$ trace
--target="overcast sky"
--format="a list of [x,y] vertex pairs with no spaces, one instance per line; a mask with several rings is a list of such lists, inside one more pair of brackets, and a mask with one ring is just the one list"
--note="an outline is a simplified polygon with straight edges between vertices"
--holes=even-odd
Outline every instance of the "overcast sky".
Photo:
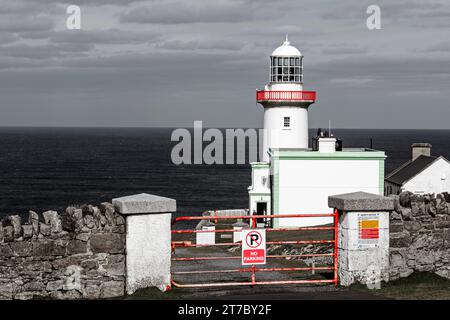
[[[0,0],[0,126],[152,126],[183,127],[192,126],[194,120],[203,120],[206,127],[262,127],[263,108],[255,105],[255,89],[263,87],[268,80],[268,58],[272,51],[283,42],[286,32],[291,42],[304,54],[304,89],[318,91],[318,102],[310,107],[310,127],[327,126],[330,118],[334,127],[345,128],[433,128],[450,129],[450,4],[449,0],[427,1],[401,0],[372,1],[358,0],[290,0],[284,1],[250,0],[74,0],[70,3],[54,0]],[[78,4],[82,11],[82,30],[66,30],[66,9],[69,4]],[[366,9],[371,3],[381,6],[382,30],[368,30],[366,26]]]

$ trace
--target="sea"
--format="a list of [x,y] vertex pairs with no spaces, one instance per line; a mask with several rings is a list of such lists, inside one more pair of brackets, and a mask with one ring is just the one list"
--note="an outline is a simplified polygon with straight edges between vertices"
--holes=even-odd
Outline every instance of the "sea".
[[[248,208],[247,188],[251,181],[250,164],[210,165],[178,165],[171,163],[171,149],[179,142],[171,141],[172,128],[48,128],[4,127],[0,129],[0,217],[12,214],[26,215],[30,209],[39,213],[50,209],[62,212],[68,205],[99,204],[103,202],[109,202],[114,198],[140,193],[149,193],[177,199],[178,214],[198,215],[207,210],[241,208]],[[334,129],[334,135],[343,140],[343,147],[371,147],[385,151],[388,157],[385,164],[386,174],[410,159],[410,145],[415,142],[428,142],[432,144],[432,154],[444,156],[450,160],[450,130],[408,130]],[[310,129],[310,137],[316,133],[317,129]]]

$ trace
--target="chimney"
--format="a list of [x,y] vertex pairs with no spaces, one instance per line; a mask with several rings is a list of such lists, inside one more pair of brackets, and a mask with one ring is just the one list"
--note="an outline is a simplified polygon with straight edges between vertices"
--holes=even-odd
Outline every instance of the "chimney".
[[413,143],[411,146],[412,155],[412,159],[413,161],[417,158],[422,155],[429,156],[431,155],[431,151],[432,145],[428,143]]

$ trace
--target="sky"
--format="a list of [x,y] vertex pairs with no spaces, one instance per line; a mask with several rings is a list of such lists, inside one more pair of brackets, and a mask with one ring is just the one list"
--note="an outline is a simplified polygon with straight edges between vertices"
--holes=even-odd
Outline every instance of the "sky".
[[[193,127],[193,120],[203,120],[203,127],[261,127],[263,122],[263,108],[255,103],[255,90],[263,87],[268,81],[270,53],[289,35],[289,41],[304,54],[304,89],[318,91],[318,101],[309,108],[309,127],[327,127],[330,119],[334,128],[377,128],[450,129],[450,1],[378,0],[286,0],[278,1],[256,0],[73,0],[69,2],[53,0],[0,0],[0,126],[113,126],[136,127]],[[81,30],[66,29],[67,8],[70,3],[81,7]],[[369,30],[366,25],[368,6],[373,4],[381,7],[381,30]]]

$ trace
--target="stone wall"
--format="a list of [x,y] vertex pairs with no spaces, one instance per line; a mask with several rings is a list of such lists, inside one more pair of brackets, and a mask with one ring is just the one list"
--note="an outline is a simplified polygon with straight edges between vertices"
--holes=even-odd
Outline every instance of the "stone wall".
[[27,299],[38,298],[71,299],[90,299],[116,297],[124,295],[125,285],[125,220],[120,214],[116,213],[113,206],[109,203],[102,203],[99,207],[88,205],[80,208],[68,207],[62,215],[54,211],[44,212],[41,216],[31,210],[27,221],[17,215],[4,217],[0,224],[0,299]]
[[442,277],[450,278],[450,197],[448,193],[433,195],[414,195],[409,192],[404,192],[397,196],[391,195],[395,200],[395,211],[390,214],[390,279],[393,280],[400,277],[406,277],[415,271],[423,271],[434,272]]

